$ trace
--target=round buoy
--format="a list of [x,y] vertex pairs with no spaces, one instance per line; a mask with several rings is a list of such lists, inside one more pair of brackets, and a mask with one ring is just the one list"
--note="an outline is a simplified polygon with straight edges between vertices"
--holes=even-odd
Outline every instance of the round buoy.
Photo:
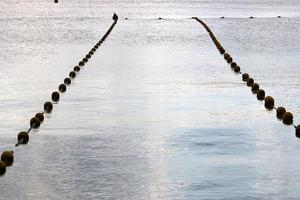
[[282,117],[283,121],[282,121],[285,125],[289,125],[293,124],[293,114],[290,112],[285,112],[283,115],[283,119]]
[[91,57],[90,53],[89,55],[88,53],[86,56],[87,59],[90,59]]
[[46,102],[44,105],[44,111],[47,113],[51,113],[53,109],[53,104],[50,102]]
[[44,120],[44,115],[42,113],[38,113],[34,116],[37,117],[40,121],[41,122],[45,121]]
[[247,81],[247,86],[251,87],[254,83],[254,80],[252,78],[248,78]]
[[237,66],[237,63],[236,62],[232,62],[231,64],[231,68],[233,68]]
[[88,59],[87,58],[83,58],[82,61],[86,63],[87,61],[88,63]]
[[227,63],[229,63],[229,64],[233,61],[232,57],[230,57],[227,59]]
[[281,18],[281,16],[278,16],[278,18]]
[[273,97],[269,96],[268,95],[265,99],[265,108],[269,110],[272,110],[274,107],[274,101]]
[[282,119],[284,114],[285,112],[286,114],[286,109],[283,107],[278,107],[276,110],[276,115],[278,119]]
[[300,123],[296,128],[296,134],[295,132],[296,137],[300,138]]
[[84,62],[82,61],[80,61],[79,64],[79,66],[84,66]]
[[91,51],[90,50],[89,55],[93,55],[95,53]]
[[64,83],[67,85],[71,84],[71,79],[67,77],[67,78],[64,79]]
[[242,80],[246,82],[249,78],[249,75],[247,73],[243,73],[245,74],[242,74]]
[[225,53],[225,49],[224,48],[220,48],[219,52],[220,50],[220,54],[224,54]]
[[79,72],[80,71],[80,67],[79,66],[75,66],[74,69],[75,72]]
[[224,59],[226,60],[231,56],[227,53],[224,54]]
[[125,20],[128,20],[127,16],[126,18],[125,16]]
[[265,98],[265,91],[261,89],[260,88],[257,92],[257,99],[260,100],[264,100]]
[[234,72],[237,73],[239,73],[241,69],[240,68],[239,66],[235,66],[234,68]]
[[53,91],[51,98],[52,96],[52,101],[57,102],[58,102],[60,98],[60,94],[59,93],[55,91],[54,93]]
[[18,142],[21,141],[21,142],[19,143],[24,145],[28,143],[29,141],[29,136],[28,132],[23,131],[19,133],[17,137]]
[[76,73],[73,71],[72,70],[69,74],[70,79],[71,78],[75,78],[76,77]]
[[4,151],[1,156],[1,160],[4,164],[5,162],[6,167],[8,167],[12,165],[14,161],[14,158],[13,151]]
[[31,127],[35,129],[39,128],[40,127],[40,123],[41,123],[39,119],[40,118],[34,117],[32,119],[31,117],[30,123],[30,127]]
[[97,50],[95,48],[91,48],[93,49],[91,50],[95,52]]
[[5,175],[6,171],[6,164],[4,162],[0,161],[0,176],[1,176]]
[[250,19],[253,19],[253,16],[250,16]]
[[226,17],[222,16],[221,19],[224,19]]
[[251,88],[251,90],[253,93],[257,93],[257,92],[259,89],[259,85],[256,83],[254,83]]
[[66,90],[66,85],[64,84],[60,84],[58,89],[59,89],[60,92],[65,92]]

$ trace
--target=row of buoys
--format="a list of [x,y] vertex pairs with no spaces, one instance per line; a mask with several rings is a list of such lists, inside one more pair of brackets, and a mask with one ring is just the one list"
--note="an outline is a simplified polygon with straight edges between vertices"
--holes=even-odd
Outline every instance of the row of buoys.
[[265,100],[264,101],[264,105],[267,110],[271,110],[275,109],[277,118],[282,121],[285,125],[293,125],[296,130],[296,134],[295,132],[296,137],[300,138],[300,125],[296,126],[293,122],[293,115],[292,113],[287,111],[284,107],[280,107],[276,108],[275,106],[275,102],[274,98],[270,96],[266,96],[265,91],[261,89],[258,83],[255,83],[254,79],[250,77],[248,73],[242,73],[240,67],[237,63],[233,61],[233,59],[229,53],[227,53],[214,34],[208,26],[203,21],[196,17],[192,17],[194,19],[200,23],[206,29],[215,45],[219,51],[224,57],[224,58],[234,71],[236,73],[240,73],[242,76],[242,80],[247,83],[245,84],[249,87],[251,87],[252,94],[256,94],[256,98],[261,101]]
[[[30,123],[30,127],[28,131],[23,131],[18,134],[17,139],[17,143],[14,145],[17,147],[20,145],[26,145],[29,141],[29,134],[32,129],[36,129],[40,127],[41,124],[44,120],[44,113],[48,113],[49,114],[52,112],[53,108],[53,103],[51,102],[57,103],[60,99],[60,93],[64,93],[67,89],[67,85],[70,85],[72,81],[80,70],[82,66],[84,66],[92,56],[105,40],[112,30],[116,24],[118,19],[118,17],[114,12],[113,18],[114,22],[113,23],[104,35],[99,42],[97,42],[94,46],[89,52],[78,64],[79,65],[74,67],[73,71],[70,72],[68,77],[64,79],[64,83],[60,84],[58,88],[58,91],[54,91],[51,96],[52,102],[49,101],[44,103],[44,112],[38,113],[33,117],[31,118]],[[12,166],[14,161],[14,152],[12,151],[4,151],[1,156],[0,167],[0,176],[4,175],[6,172],[6,168]]]

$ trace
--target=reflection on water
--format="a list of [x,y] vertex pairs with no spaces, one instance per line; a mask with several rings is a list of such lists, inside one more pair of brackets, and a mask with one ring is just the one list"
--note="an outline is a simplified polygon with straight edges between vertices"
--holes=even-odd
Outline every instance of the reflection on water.
[[[41,129],[34,132],[28,145],[15,149],[15,165],[7,171],[7,176],[1,177],[0,192],[2,199],[200,199],[258,199],[275,198],[298,199],[300,195],[297,189],[300,183],[298,165],[299,142],[294,136],[294,129],[283,125],[276,120],[274,112],[266,112],[262,102],[258,102],[241,80],[240,76],[233,73],[216,50],[205,30],[196,22],[190,19],[149,20],[150,18],[165,17],[187,18],[192,16],[215,17],[224,16],[245,18],[205,19],[225,47],[234,57],[244,71],[250,73],[270,95],[274,96],[277,105],[284,105],[295,114],[295,122],[300,122],[299,91],[299,64],[298,49],[299,18],[295,17],[299,12],[300,6],[297,1],[179,1],[97,1],[61,1],[57,4],[42,1],[16,0],[2,0],[0,4],[2,11],[0,15],[0,53],[1,57],[0,80],[0,151],[15,143],[17,133],[27,128],[32,115],[41,110],[44,103],[73,67],[100,37],[111,23],[111,14],[116,11],[121,19],[109,37],[96,54],[80,72],[72,85],[62,97],[51,115],[47,115]],[[263,17],[284,16],[288,18],[275,18],[247,19],[250,15]],[[132,20],[123,20],[126,16]]]

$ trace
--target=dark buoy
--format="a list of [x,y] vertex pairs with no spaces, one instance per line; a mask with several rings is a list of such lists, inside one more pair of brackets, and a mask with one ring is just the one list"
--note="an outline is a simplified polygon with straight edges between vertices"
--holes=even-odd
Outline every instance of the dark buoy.
[[260,88],[257,92],[257,99],[260,100],[264,100],[265,98],[265,91],[261,89]]
[[40,123],[41,123],[39,119],[40,118],[34,117],[32,119],[31,117],[30,123],[30,127],[31,127],[35,129],[39,128],[40,127]]
[[29,134],[27,132],[23,131],[24,132],[20,132],[17,137],[18,143],[24,145],[28,143],[29,141]]
[[254,80],[252,78],[248,78],[247,81],[247,86],[251,87],[254,83]]
[[88,63],[88,59],[87,58],[83,58],[83,60],[82,61],[86,63],[87,61]]
[[84,66],[84,62],[82,61],[80,61],[79,64],[79,66]]
[[127,16],[126,18],[125,16],[125,20],[128,20]]
[[242,80],[246,82],[249,78],[249,75],[246,73],[245,72],[242,76]]
[[224,59],[226,60],[231,56],[227,53],[224,54]]
[[269,96],[268,95],[265,99],[265,108],[269,110],[272,110],[274,107],[274,101],[273,97]]
[[14,158],[13,151],[4,151],[1,156],[1,160],[4,164],[5,162],[6,167],[11,166],[13,164],[14,160]]
[[232,57],[230,57],[227,59],[227,63],[229,63],[229,64],[233,61]]
[[219,52],[220,50],[220,54],[222,54],[222,56],[225,52],[225,49],[224,48],[220,48]]
[[239,66],[235,66],[234,68],[234,72],[237,73],[241,72],[240,71],[240,67]]
[[54,0],[54,3],[58,3],[58,0]]
[[259,85],[256,83],[254,83],[251,88],[251,90],[254,94],[258,92],[257,91],[259,90]]
[[94,54],[93,50],[92,52],[91,50],[89,53],[90,56]]
[[58,89],[59,89],[60,92],[65,92],[66,90],[66,85],[64,84],[60,84]]
[[80,67],[79,66],[75,66],[74,69],[75,72],[79,72],[80,71]]
[[250,16],[250,19],[253,19],[253,16]]
[[52,96],[52,101],[57,102],[59,101],[60,97],[60,96],[59,92],[55,92],[57,91],[53,92],[51,98]]
[[34,116],[37,117],[40,121],[41,122],[45,121],[44,120],[44,115],[42,113],[38,113]]
[[276,110],[276,115],[278,119],[282,119],[284,114],[285,112],[286,114],[286,109],[283,107],[278,107]]
[[221,19],[224,19],[226,17],[222,16]]
[[118,19],[118,17],[116,13],[114,13],[112,19],[115,21],[119,20]]
[[71,79],[69,78],[65,78],[64,81],[65,84],[67,85],[71,84]]
[[232,62],[231,64],[231,68],[233,68],[237,66],[237,63],[236,62]]
[[296,137],[300,138],[300,126],[299,124],[296,128],[296,129],[295,133]]
[[281,18],[281,16],[276,16],[279,18]]
[[90,59],[91,57],[91,55],[89,54],[85,56],[87,57],[85,58]]
[[44,111],[47,113],[51,113],[53,109],[53,104],[50,102],[46,102],[44,105]]
[[76,73],[73,71],[72,70],[69,74],[70,79],[71,78],[75,78],[76,77]]
[[285,125],[289,125],[293,124],[293,114],[289,112],[285,112],[283,115],[283,119],[282,117],[283,121],[282,121]]
[[157,19],[161,20],[163,18],[160,17]]
[[0,161],[0,176],[1,176],[5,175],[6,171],[6,164],[4,162]]

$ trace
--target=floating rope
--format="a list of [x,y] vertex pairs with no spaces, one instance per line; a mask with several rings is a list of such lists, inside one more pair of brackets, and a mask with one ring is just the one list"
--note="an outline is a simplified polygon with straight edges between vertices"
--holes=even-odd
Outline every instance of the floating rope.
[[285,125],[292,125],[295,129],[295,136],[299,138],[300,138],[300,123],[297,127],[293,122],[293,115],[291,112],[287,112],[285,108],[284,107],[280,107],[276,108],[275,105],[275,100],[270,96],[265,97],[265,91],[261,89],[260,88],[258,83],[255,83],[254,79],[250,77],[248,73],[242,73],[240,70],[242,69],[236,64],[238,63],[233,62],[233,59],[229,53],[227,53],[214,34],[208,26],[203,21],[196,17],[192,17],[194,19],[200,23],[206,30],[209,34],[212,40],[219,51],[221,55],[223,55],[227,63],[230,64],[233,69],[235,73],[238,73],[242,75],[242,80],[245,82],[248,87],[251,87],[251,91],[255,94],[258,100],[263,101],[264,99],[264,105],[267,110],[271,110],[275,109],[277,118],[282,121]]
[[[63,84],[60,84],[58,88],[59,92],[55,91],[52,94],[51,98],[53,102],[58,102],[60,99],[60,93],[61,93],[65,92],[67,88],[66,85],[70,85],[71,83],[71,79],[73,79],[77,76],[76,72],[79,72],[82,66],[84,66],[92,56],[105,40],[107,37],[111,32],[116,24],[118,20],[118,16],[114,13],[113,17],[112,17],[114,21],[110,27],[104,35],[99,42],[97,42],[89,52],[78,64],[79,65],[74,67],[74,71],[69,72],[69,77],[65,78]],[[44,120],[44,113],[46,113],[50,114],[53,110],[53,106],[52,102],[49,101],[44,103],[44,112],[37,113],[30,121],[30,128],[26,131],[22,131],[18,134],[17,138],[17,142],[14,147],[17,147],[21,145],[26,145],[29,141],[29,135],[32,129],[36,129],[40,127],[41,124]],[[14,152],[12,151],[5,151],[1,154],[0,169],[0,176],[4,175],[6,172],[6,168],[12,166],[14,161]]]

